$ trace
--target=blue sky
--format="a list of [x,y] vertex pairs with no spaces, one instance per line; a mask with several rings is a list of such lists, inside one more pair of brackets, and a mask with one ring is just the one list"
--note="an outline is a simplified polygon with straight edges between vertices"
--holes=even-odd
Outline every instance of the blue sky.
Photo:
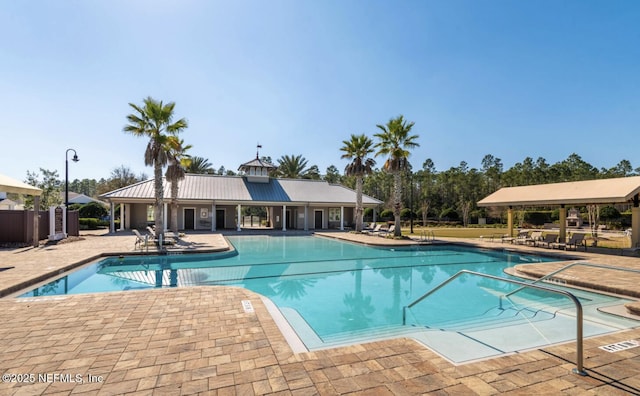
[[639,168],[638,134],[640,126],[640,1],[376,1],[372,0],[208,1],[0,1],[0,108],[2,149],[1,173],[24,181],[27,170],[50,169],[64,177],[65,149],[76,149],[81,162],[70,165],[70,178],[108,178],[113,169],[122,165],[151,176],[152,169],[144,166],[143,154],[147,141],[122,133],[131,102],[140,104],[145,96],[176,103],[176,117],[186,117],[191,125],[181,136],[193,147],[191,154],[208,158],[215,168],[234,169],[255,156],[256,144],[262,143],[261,154],[276,159],[286,154],[302,155],[323,172],[329,164],[345,169],[339,148],[352,133],[374,135],[379,125],[400,114],[414,122],[420,145],[409,158],[416,169],[429,157],[441,171],[465,161],[478,169],[486,153],[502,159],[506,169],[527,157],[543,157],[550,163],[561,161],[574,152],[598,168],[611,168],[624,158]]

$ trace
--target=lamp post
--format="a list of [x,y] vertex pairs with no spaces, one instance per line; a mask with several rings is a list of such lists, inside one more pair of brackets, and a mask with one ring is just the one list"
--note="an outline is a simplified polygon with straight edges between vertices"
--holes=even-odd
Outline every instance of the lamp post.
[[68,209],[69,205],[68,188],[69,183],[68,180],[69,179],[68,174],[68,155],[69,151],[73,151],[74,155],[72,159],[75,163],[79,161],[76,151],[70,148],[66,150],[65,157],[65,221],[66,227],[65,231],[68,237]]

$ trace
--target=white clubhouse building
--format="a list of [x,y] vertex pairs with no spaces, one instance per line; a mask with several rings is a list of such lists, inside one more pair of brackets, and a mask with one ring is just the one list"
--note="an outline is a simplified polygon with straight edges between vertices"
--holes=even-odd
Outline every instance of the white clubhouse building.
[[[343,229],[355,223],[355,210],[356,194],[354,190],[324,181],[301,179],[278,179],[268,177],[274,166],[257,158],[239,166],[241,176],[228,176],[197,174],[187,174],[185,178],[179,182],[178,205],[178,228],[182,230],[203,230],[216,231],[226,229],[241,231],[242,208],[254,206],[266,208],[268,221],[267,227],[280,230],[294,229],[298,230]],[[101,198],[110,203],[111,213],[111,232],[115,232],[114,213],[116,205],[120,204],[120,230],[129,229],[143,229],[153,221],[154,179],[141,182],[103,194]],[[164,223],[167,228],[171,214],[169,183],[164,179]],[[383,202],[363,194],[363,207],[375,208]]]

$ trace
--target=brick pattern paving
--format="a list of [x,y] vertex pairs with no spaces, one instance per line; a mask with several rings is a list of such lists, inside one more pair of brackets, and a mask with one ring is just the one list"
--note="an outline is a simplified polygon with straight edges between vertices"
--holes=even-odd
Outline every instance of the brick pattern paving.
[[[297,354],[293,353],[258,295],[250,291],[233,287],[192,287],[180,289],[165,289],[24,299],[20,300],[7,298],[0,300],[0,360],[0,374],[34,374],[34,378],[23,378],[21,383],[4,380],[0,384],[1,395],[82,395],[210,394],[215,395],[237,394],[244,395],[279,394],[288,395],[335,394],[369,395],[460,394],[640,394],[640,347],[612,353],[604,351],[599,346],[631,339],[640,339],[640,328],[585,340],[585,367],[590,376],[584,377],[570,373],[575,366],[575,345],[570,343],[463,365],[455,366],[413,340],[403,338]],[[36,272],[44,257],[46,266],[64,265],[66,254],[46,255],[33,251],[20,253],[2,251],[0,261],[10,258],[11,263]],[[70,256],[82,259],[83,240],[73,247],[58,246]],[[250,314],[243,310],[241,300],[251,300],[254,309]],[[9,271],[0,272],[0,281],[4,278]],[[93,244],[92,253],[100,250]],[[38,261],[29,255],[40,255]]]

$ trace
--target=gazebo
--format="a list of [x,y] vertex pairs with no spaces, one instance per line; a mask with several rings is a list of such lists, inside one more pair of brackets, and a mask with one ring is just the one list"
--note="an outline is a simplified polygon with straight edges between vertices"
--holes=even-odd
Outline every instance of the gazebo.
[[0,191],[11,193],[15,193],[34,196],[34,223],[33,246],[36,247],[39,245],[39,237],[38,210],[40,203],[40,195],[42,194],[42,190],[20,181],[1,174],[0,175]]
[[508,227],[510,235],[512,235],[513,225],[513,206],[560,206],[560,231],[559,236],[560,242],[565,242],[566,232],[566,205],[619,204],[623,203],[632,205],[632,229],[631,242],[633,247],[640,242],[640,176],[559,183],[502,188],[478,202],[478,206],[487,207],[508,207]]

